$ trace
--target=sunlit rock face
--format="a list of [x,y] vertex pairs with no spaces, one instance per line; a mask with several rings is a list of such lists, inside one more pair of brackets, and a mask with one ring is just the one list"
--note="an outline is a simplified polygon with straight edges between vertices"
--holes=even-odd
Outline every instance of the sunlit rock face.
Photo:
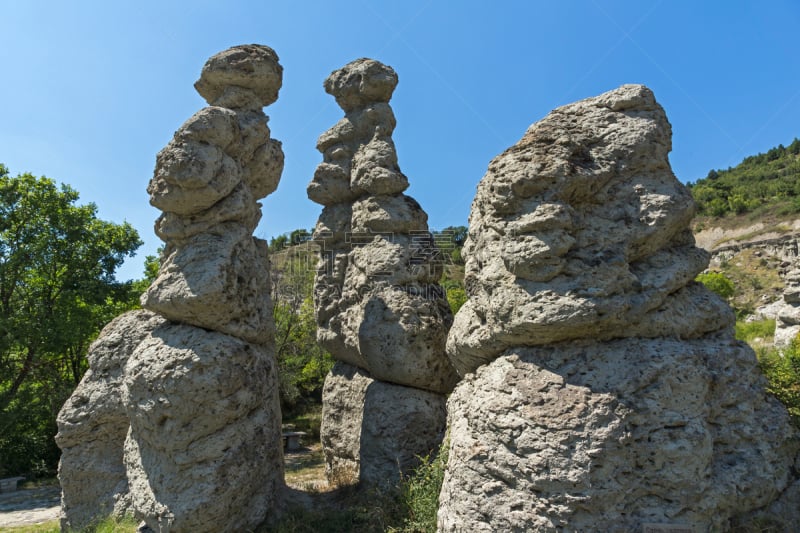
[[[329,472],[340,470],[338,464],[350,464],[362,482],[383,484],[396,480],[403,469],[395,467],[390,480],[385,479],[383,464],[397,463],[390,446],[391,435],[411,434],[423,424],[438,420],[434,433],[440,440],[444,427],[444,396],[459,380],[445,353],[446,336],[453,318],[440,281],[443,260],[428,229],[426,213],[414,199],[402,193],[409,185],[407,177],[401,172],[391,135],[397,122],[388,103],[399,78],[392,68],[371,59],[358,59],[333,72],[323,85],[345,112],[344,118],[320,136],[317,146],[324,157],[307,189],[309,198],[324,206],[313,237],[322,246],[321,261],[315,280],[314,293],[318,340],[337,360],[353,366],[374,382],[372,389],[390,390],[417,406],[415,411],[388,417],[384,423],[396,425],[381,432],[373,449],[387,451],[383,457],[358,448],[358,435],[343,437],[347,447],[323,440]],[[380,411],[370,412],[378,403],[365,403],[356,383],[345,403],[327,394],[323,396],[323,430],[326,435],[336,435],[361,429],[340,427],[338,420],[373,421]],[[428,454],[436,439],[409,441],[408,456]],[[328,379],[338,383],[326,385],[326,391],[347,389],[340,376],[331,374]],[[425,396],[423,403],[411,399]]]
[[283,166],[281,143],[271,138],[263,107],[276,101],[283,72],[274,50],[262,45],[243,45],[221,52],[208,60],[195,87],[210,105],[187,120],[157,157],[155,173],[148,187],[151,204],[163,211],[156,223],[156,233],[166,242],[158,276],[142,298],[142,306],[167,320],[142,339],[126,363],[122,398],[131,425],[123,447],[132,509],[152,530],[164,532],[241,531],[254,529],[266,518],[283,483],[283,463],[268,256],[266,242],[251,236],[261,216],[258,200],[276,190]]
[[167,321],[161,317],[144,309],[122,314],[106,326],[88,350],[87,357],[89,368],[76,389],[59,412],[57,419],[58,431],[56,441],[62,452],[59,467],[59,480],[62,491],[61,530],[83,530],[98,520],[111,516],[121,517],[132,510],[125,467],[123,461],[123,447],[130,425],[121,396],[125,365],[138,345],[155,329]]
[[640,531],[644,524],[691,525],[698,531],[721,530],[767,518],[787,527],[800,521],[797,473],[799,441],[784,407],[766,393],[753,350],[733,338],[733,314],[726,304],[693,280],[708,264],[708,255],[696,247],[688,226],[695,209],[688,191],[673,175],[667,157],[671,147],[671,125],[649,89],[640,85],[627,85],[596,97],[558,108],[530,127],[521,140],[492,161],[473,202],[465,250],[467,302],[457,314],[448,338],[448,356],[463,376],[448,402],[449,460],[440,498],[439,527],[440,531]]

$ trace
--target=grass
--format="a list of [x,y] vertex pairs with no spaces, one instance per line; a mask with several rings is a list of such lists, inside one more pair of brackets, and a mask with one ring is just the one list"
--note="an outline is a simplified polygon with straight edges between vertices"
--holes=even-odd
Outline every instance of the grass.
[[765,319],[761,320],[747,322],[743,321],[737,321],[736,326],[736,338],[751,344],[758,340],[760,342],[771,342],[774,335],[776,324],[775,319]]
[[289,509],[277,523],[258,529],[259,533],[332,533],[345,531],[407,533],[432,533],[436,531],[436,521],[439,504],[439,496],[446,466],[448,445],[446,438],[439,451],[421,459],[421,464],[395,488],[387,490],[360,489],[356,486],[347,486],[326,494],[316,495],[315,504],[310,506],[295,506]]
[[60,527],[58,519],[48,522],[32,525],[4,527],[0,529],[4,533],[8,532],[19,533],[60,533]]
[[788,348],[781,351],[762,347],[756,349],[760,367],[769,382],[768,389],[773,395],[785,405],[794,424],[800,430],[800,339],[795,339]]
[[[107,518],[99,523],[95,526],[85,529],[80,532],[69,532],[72,533],[135,533],[139,523],[133,517],[124,517],[119,519],[113,518]],[[0,529],[4,533],[60,533],[60,525],[58,519],[40,524],[10,527]]]

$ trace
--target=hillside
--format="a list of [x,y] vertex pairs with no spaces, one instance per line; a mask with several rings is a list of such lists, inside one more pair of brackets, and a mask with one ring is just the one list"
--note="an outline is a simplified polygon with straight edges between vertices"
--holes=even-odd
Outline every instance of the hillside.
[[738,166],[722,170],[711,170],[706,177],[688,185],[700,210],[694,224],[696,232],[712,227],[728,230],[746,227],[761,223],[767,228],[777,226],[783,222],[797,218],[800,213],[800,139],[795,138],[788,147],[780,145],[762,153],[747,157]]

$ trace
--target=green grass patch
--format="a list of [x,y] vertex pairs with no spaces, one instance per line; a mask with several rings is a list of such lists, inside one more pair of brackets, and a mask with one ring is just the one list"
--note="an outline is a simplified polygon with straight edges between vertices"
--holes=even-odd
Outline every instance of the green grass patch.
[[736,326],[736,339],[750,343],[757,339],[768,339],[774,336],[776,325],[775,319],[766,319],[754,321],[737,321]]
[[[135,533],[139,524],[133,517],[127,516],[122,518],[117,518],[109,517],[92,526],[79,531],[70,529],[69,533]],[[2,529],[3,533],[60,533],[60,525],[58,520],[51,521],[39,524],[9,527]]]

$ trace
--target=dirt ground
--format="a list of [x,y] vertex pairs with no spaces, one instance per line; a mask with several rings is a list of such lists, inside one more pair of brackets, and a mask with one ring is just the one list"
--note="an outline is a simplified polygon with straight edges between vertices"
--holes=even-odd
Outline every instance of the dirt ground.
[[14,492],[0,493],[0,529],[11,526],[32,525],[59,519],[60,507],[60,486],[47,486],[28,489],[21,489]]
[[[0,493],[0,529],[13,526],[33,525],[58,519],[60,511],[60,486],[48,486],[28,489],[20,489],[14,492]],[[324,472],[324,460],[320,444],[316,443],[292,452],[285,452],[286,480],[288,486],[301,491],[316,492],[325,492],[329,489]]]

